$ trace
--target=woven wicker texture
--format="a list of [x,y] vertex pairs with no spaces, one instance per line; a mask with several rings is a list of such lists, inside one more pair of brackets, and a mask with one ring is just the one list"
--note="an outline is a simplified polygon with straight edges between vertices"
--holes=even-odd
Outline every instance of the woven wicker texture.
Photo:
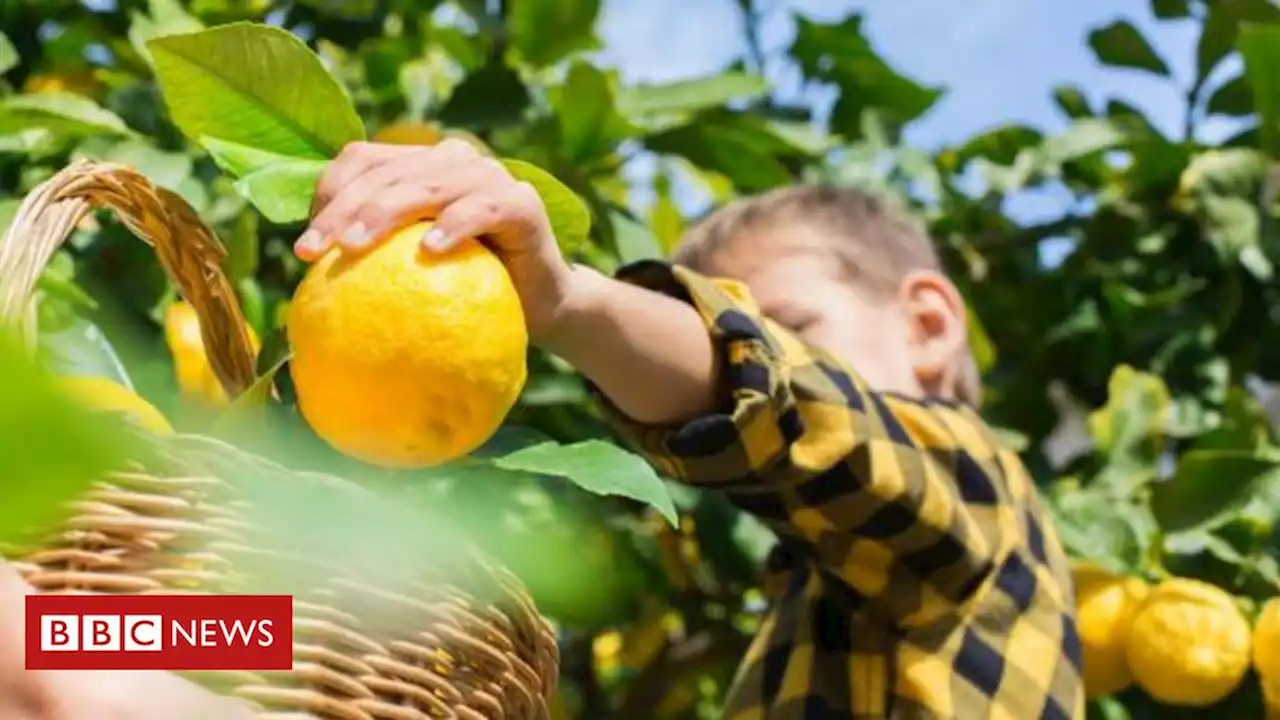
[[[37,590],[58,593],[205,593],[263,589],[252,568],[308,566],[308,577],[325,579],[294,588],[294,667],[290,672],[190,674],[197,682],[250,703],[263,718],[304,718],[418,720],[425,718],[548,718],[548,700],[555,691],[559,658],[554,634],[516,579],[478,553],[453,546],[423,549],[423,567],[399,568],[395,578],[382,577],[372,568],[326,566],[325,559],[299,553],[264,564],[253,561],[274,554],[270,528],[256,526],[243,492],[244,483],[273,483],[315,495],[328,492],[354,502],[369,494],[360,486],[332,476],[294,471],[209,437],[183,434],[164,438],[146,437],[147,457],[95,483],[60,527],[24,548],[7,548],[5,555]],[[16,323],[30,343],[34,341],[34,288],[43,266],[79,223],[97,207],[110,207],[131,231],[154,248],[166,272],[198,313],[212,365],[231,397],[246,389],[254,379],[254,360],[233,291],[221,269],[225,251],[211,231],[181,197],[157,187],[129,167],[85,161],[71,165],[28,194],[0,246],[0,321]]]

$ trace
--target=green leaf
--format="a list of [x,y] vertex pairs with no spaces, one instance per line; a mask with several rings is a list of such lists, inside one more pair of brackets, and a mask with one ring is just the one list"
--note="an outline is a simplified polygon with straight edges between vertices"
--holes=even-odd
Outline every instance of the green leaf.
[[1088,44],[1101,64],[1116,67],[1123,67],[1144,70],[1166,77],[1170,74],[1169,68],[1146,39],[1133,24],[1127,21],[1117,21],[1092,31],[1088,34]]
[[522,404],[528,407],[577,405],[588,400],[588,394],[580,378],[570,374],[539,374],[530,378],[520,398]]
[[1123,141],[1124,135],[1111,121],[1102,119],[1083,119],[1075,122],[1063,133],[1049,137],[1043,145],[1044,160],[1053,164],[1059,164],[1077,160],[1096,153],[1113,148]]
[[66,249],[58,249],[50,259],[37,281],[37,294],[39,304],[37,316],[37,325],[48,333],[67,329],[84,321],[78,312],[91,312],[99,309],[99,304],[76,281],[76,261]]
[[280,28],[248,23],[232,23],[193,33],[156,38],[148,42],[159,83],[172,119],[185,135],[196,140],[208,136],[281,155],[326,161],[336,155],[347,143],[364,139],[364,126],[344,88],[325,69],[318,58],[299,38]]
[[1053,93],[1054,100],[1058,107],[1071,119],[1078,119],[1092,117],[1096,114],[1091,107],[1087,97],[1082,89],[1073,85],[1063,85],[1054,88]]
[[334,17],[355,20],[366,19],[375,12],[377,7],[376,0],[300,0],[302,4],[315,8],[320,13]]
[[1207,12],[1197,49],[1197,86],[1203,83],[1217,66],[1236,46],[1241,23],[1253,23],[1272,24],[1280,22],[1280,9],[1270,0],[1216,0],[1204,3]]
[[1141,563],[1144,543],[1137,526],[1128,516],[1130,508],[1125,507],[1125,503],[1116,501],[1105,493],[1086,489],[1065,492],[1061,497],[1052,496],[1049,505],[1064,545],[1071,555],[1093,561],[1115,572],[1132,573]]
[[0,542],[20,542],[31,538],[30,532],[43,530],[66,515],[69,503],[81,497],[91,483],[108,471],[123,468],[129,459],[139,456],[137,438],[125,429],[118,417],[89,411],[60,389],[52,378],[30,362],[12,336],[0,332],[0,375],[5,381],[4,402],[0,403],[0,477],[4,477],[5,501],[0,504]]
[[793,181],[793,176],[780,157],[799,157],[804,155],[773,132],[757,118],[737,116],[699,116],[686,125],[659,133],[646,139],[646,145],[655,152],[682,156],[702,169],[723,173],[741,190],[753,192],[766,190]]
[[1241,253],[1258,242],[1262,221],[1255,203],[1245,198],[1213,195],[1203,198],[1201,209],[1204,215],[1204,231],[1206,241],[1227,258],[1238,258]]
[[942,89],[924,86],[895,70],[879,56],[863,33],[861,15],[853,14],[841,20],[826,25],[800,16],[797,20],[797,30],[790,51],[807,77],[835,84],[841,92],[830,117],[833,129],[850,138],[860,137],[863,111],[874,108],[894,130],[926,113],[942,97]]
[[1238,451],[1192,450],[1181,457],[1173,477],[1152,485],[1151,507],[1163,531],[1170,532],[1210,528],[1234,516],[1264,489],[1280,480],[1280,467],[1275,459],[1254,453]]
[[557,0],[550,2],[543,0],[508,0],[507,23],[511,43],[519,52],[524,61],[535,67],[548,66],[575,52],[594,49],[598,46],[593,31],[600,8],[600,0]]
[[999,194],[1005,195],[1015,193],[1029,186],[1037,177],[1042,165],[1038,160],[1038,155],[1029,151],[1024,151],[1017,156],[1013,164],[1009,166],[998,165],[982,157],[975,158],[972,163],[988,186]]
[[623,264],[649,259],[657,259],[664,255],[653,232],[645,225],[619,212],[615,211],[610,215],[614,228],[619,259]]
[[1013,164],[1019,153],[1026,149],[1038,146],[1043,140],[1043,134],[1034,128],[1017,124],[1009,124],[980,133],[971,138],[957,150],[957,162],[961,167],[968,161],[977,157],[983,157],[998,164],[1005,165]]
[[1108,461],[1096,481],[1123,495],[1154,478],[1156,459],[1164,444],[1172,405],[1169,391],[1159,376],[1137,371],[1127,365],[1117,366],[1109,379],[1107,404],[1087,417],[1088,428],[1100,454]]
[[210,155],[219,168],[233,177],[241,177],[268,166],[295,161],[297,158],[208,136],[195,139]]
[[1174,202],[1177,208],[1195,215],[1202,225],[1204,239],[1225,260],[1241,262],[1253,272],[1267,272],[1265,257],[1256,252],[1261,236],[1262,218],[1256,201],[1268,163],[1266,156],[1255,150],[1243,148],[1227,148],[1206,151],[1192,158],[1181,174]]
[[244,211],[237,214],[223,238],[227,251],[224,267],[228,277],[235,284],[240,294],[246,315],[250,314],[250,304],[246,294],[252,294],[256,300],[258,308],[257,317],[250,318],[251,324],[260,329],[267,325],[262,313],[265,308],[260,307],[264,301],[261,286],[254,277],[259,267],[261,243],[259,215],[250,211]]
[[570,70],[565,84],[553,93],[552,98],[561,132],[561,145],[566,158],[577,163],[583,163],[607,154],[616,143],[635,134],[635,128],[620,115],[615,107],[613,91],[605,74],[588,63],[575,61]]
[[478,130],[508,125],[519,121],[530,102],[530,94],[517,73],[507,66],[497,63],[491,63],[470,74],[456,86],[448,100],[439,112],[437,119],[447,126]]
[[1139,138],[1157,138],[1164,139],[1162,135],[1141,110],[1135,106],[1122,100],[1113,98],[1108,100],[1106,107],[1106,116],[1114,123],[1115,127],[1122,130],[1131,136]]
[[110,135],[119,136],[132,134],[120,117],[100,106],[92,100],[83,96],[69,93],[20,94],[0,100],[0,136],[36,130],[44,130],[60,138],[76,138],[97,135]]
[[1253,89],[1254,106],[1259,116],[1259,130],[1262,148],[1273,157],[1280,157],[1280,27],[1274,25],[1266,26],[1249,24],[1242,28],[1239,43],[1245,66],[1245,75]]
[[1232,387],[1221,407],[1221,415],[1217,425],[1212,429],[1199,435],[1194,441],[1194,450],[1240,451],[1255,454],[1273,445],[1276,437],[1265,409],[1256,397],[1244,387]]
[[89,157],[109,162],[125,164],[132,167],[157,185],[176,192],[191,175],[193,168],[192,158],[183,153],[160,150],[148,141],[130,139],[116,142],[96,143],[102,138],[93,138],[91,142],[81,146],[79,150]]
[[1257,191],[1260,182],[1269,164],[1266,156],[1254,149],[1248,148],[1228,148],[1224,149],[1212,149],[1198,154],[1192,158],[1179,178],[1179,194],[1192,197],[1229,196],[1251,199]]
[[568,445],[544,443],[525,448],[493,460],[493,464],[502,469],[561,477],[590,492],[601,495],[616,495],[639,501],[656,510],[675,527],[677,520],[677,512],[673,501],[663,481],[643,459],[609,442],[591,440]]
[[686,230],[685,218],[674,200],[671,179],[672,172],[668,168],[654,176],[654,191],[655,199],[649,213],[648,224],[652,229],[656,240],[664,255],[669,255],[675,250]]
[[645,84],[626,87],[619,92],[617,102],[619,110],[629,117],[691,113],[720,107],[734,100],[755,98],[769,91],[769,83],[759,76],[738,71],[728,71],[718,75],[663,84]]
[[1132,715],[1121,700],[1112,696],[1107,696],[1088,701],[1087,717],[1102,720],[1132,720]]
[[14,67],[18,65],[21,59],[12,43],[4,33],[0,31],[0,75],[4,74]]
[[135,10],[130,13],[130,24],[128,32],[128,39],[134,48],[145,61],[151,63],[151,54],[146,43],[155,38],[167,35],[185,33],[201,30],[205,27],[199,20],[187,13],[178,0],[149,0],[147,15]]
[[840,145],[839,140],[816,127],[809,122],[776,120],[768,120],[765,125],[769,131],[791,146],[813,157],[818,157]]
[[37,338],[37,349],[42,363],[58,375],[84,377],[99,377],[107,379],[132,389],[133,385],[124,364],[111,343],[97,325],[79,316],[73,316],[68,323],[55,329],[41,330]]
[[1240,75],[1223,84],[1210,97],[1206,106],[1209,113],[1233,116],[1246,116],[1254,113],[1254,100],[1252,87],[1244,75]]
[[1190,4],[1190,0],[1152,0],[1151,4],[1153,13],[1155,17],[1162,20],[1179,19],[1184,18],[1189,16],[1191,11]]
[[270,165],[254,171],[235,182],[235,189],[256,207],[263,215],[274,223],[285,224],[301,221],[309,217],[315,190],[328,162],[313,160],[299,160]]
[[511,159],[501,161],[507,169],[517,180],[529,183],[538,192],[546,209],[559,246],[566,255],[573,255],[580,251],[588,241],[591,225],[591,215],[585,201],[551,174],[527,162]]
[[235,398],[223,409],[213,427],[213,433],[234,436],[238,432],[259,430],[267,417],[265,409],[271,401],[277,375],[287,364],[292,356],[285,332],[274,331],[268,335],[256,361],[256,379],[245,391]]
[[553,442],[553,438],[535,428],[509,424],[503,426],[479,449],[472,454],[473,457],[489,458],[509,454],[528,447],[549,442]]

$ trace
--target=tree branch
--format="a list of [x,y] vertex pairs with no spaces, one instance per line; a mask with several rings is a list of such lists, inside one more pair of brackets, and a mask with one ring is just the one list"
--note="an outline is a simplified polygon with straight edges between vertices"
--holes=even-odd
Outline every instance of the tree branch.
[[765,70],[766,56],[761,42],[760,33],[761,18],[763,11],[758,8],[753,0],[738,0],[738,4],[743,16],[744,30],[747,53],[747,58],[756,73],[763,75]]

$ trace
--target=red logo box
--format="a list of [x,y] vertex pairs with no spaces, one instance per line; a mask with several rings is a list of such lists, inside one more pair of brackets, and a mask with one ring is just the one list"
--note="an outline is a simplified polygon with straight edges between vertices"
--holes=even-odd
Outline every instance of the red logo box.
[[177,595],[27,595],[26,600],[25,651],[28,670],[291,670],[293,634],[292,597],[284,596]]

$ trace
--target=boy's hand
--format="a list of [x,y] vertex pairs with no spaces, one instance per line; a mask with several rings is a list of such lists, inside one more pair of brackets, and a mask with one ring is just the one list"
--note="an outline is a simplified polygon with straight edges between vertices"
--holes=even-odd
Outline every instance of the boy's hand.
[[361,252],[398,229],[419,220],[434,220],[433,228],[422,237],[423,246],[434,252],[445,252],[464,237],[483,238],[505,263],[522,301],[531,337],[536,342],[550,331],[565,304],[573,272],[558,249],[544,205],[532,185],[516,180],[499,161],[485,156],[467,142],[450,139],[428,148],[358,142],[348,145],[327,168],[317,189],[311,224],[294,246],[298,257],[313,262],[335,246],[346,252]]
[[532,342],[570,362],[605,392],[622,411],[642,422],[662,423],[678,421],[710,408],[715,390],[713,347],[701,316],[688,304],[609,278],[588,269],[571,269],[560,253],[541,199],[532,187],[513,178],[501,164],[462,141],[448,140],[430,148],[355,142],[345,148],[326,170],[318,187],[311,225],[295,244],[295,253],[304,260],[313,261],[335,246],[346,252],[362,252],[378,239],[418,220],[434,220],[434,227],[421,239],[427,250],[445,251],[463,237],[483,238],[504,262],[519,292]]

